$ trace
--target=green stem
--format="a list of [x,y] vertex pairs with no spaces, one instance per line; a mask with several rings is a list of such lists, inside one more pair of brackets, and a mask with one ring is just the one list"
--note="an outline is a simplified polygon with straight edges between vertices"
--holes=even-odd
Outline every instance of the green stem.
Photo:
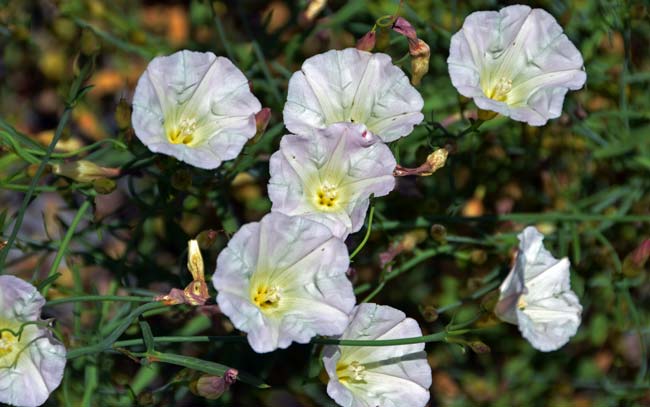
[[479,119],[475,119],[477,120],[472,121],[471,125],[456,136],[459,138],[462,137],[467,134],[473,133],[474,132],[478,132],[478,131],[480,127],[484,122],[484,120]]
[[359,245],[353,252],[350,256],[350,260],[352,260],[361,250],[364,247],[368,240],[370,236],[372,229],[372,224],[374,213],[375,208],[373,204],[370,208],[366,233],[363,239]]
[[[78,225],[88,209],[90,208],[91,204],[90,200],[86,199],[82,204],[69,227],[62,241],[56,256],[51,267],[47,278],[49,278],[57,272],[60,264],[66,252],[71,240],[75,233]],[[44,286],[42,291],[43,296],[46,296],[52,281],[50,283]]]
[[125,302],[140,302],[145,303],[152,302],[154,298],[148,297],[128,296],[106,295],[108,296],[94,295],[84,295],[86,296],[67,297],[48,301],[46,304],[48,306],[54,306],[67,303],[84,302],[102,302],[106,301]]

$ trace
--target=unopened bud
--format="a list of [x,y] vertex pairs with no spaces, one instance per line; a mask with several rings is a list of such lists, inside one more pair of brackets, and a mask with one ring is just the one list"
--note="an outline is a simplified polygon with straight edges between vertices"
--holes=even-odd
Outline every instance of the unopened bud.
[[484,264],[487,259],[487,254],[485,250],[477,249],[471,251],[470,255],[470,259],[473,263],[477,265],[481,265]]
[[417,35],[416,31],[412,25],[408,21],[402,17],[398,17],[395,21],[392,28],[396,32],[406,37],[411,41],[417,40]]
[[413,45],[411,41],[409,44],[409,50],[411,57],[411,71],[412,75],[411,79],[411,83],[416,86],[420,84],[422,77],[429,71],[430,50],[429,46],[421,39],[417,39],[417,44]]
[[124,130],[130,127],[131,123],[131,107],[128,103],[125,98],[121,98],[116,108],[114,117],[117,125],[120,130]]
[[256,133],[254,137],[251,141],[251,144],[257,143],[264,134],[269,123],[271,118],[271,109],[267,107],[262,109],[257,113],[255,114],[256,128]]
[[480,354],[490,353],[491,351],[490,347],[486,344],[481,341],[473,341],[468,343],[470,347],[475,353]]
[[112,168],[102,167],[88,160],[78,160],[80,161],[56,164],[52,164],[51,167],[52,173],[72,179],[78,182],[87,183],[103,178],[110,178],[120,176],[120,169],[116,168]]
[[209,229],[210,230],[205,230],[199,233],[196,238],[200,249],[205,250],[210,249],[217,239],[218,233],[217,231]]
[[374,49],[376,42],[376,32],[373,30],[367,33],[357,41],[356,46],[357,50],[367,51],[371,51]]
[[635,277],[641,274],[647,261],[650,256],[650,238],[641,243],[635,250],[626,256],[623,262],[622,269],[623,274],[627,277]]
[[93,188],[98,194],[104,195],[112,193],[116,189],[117,185],[115,181],[111,179],[105,178],[96,179],[92,182]]
[[435,307],[431,305],[426,305],[428,306],[421,307],[420,311],[425,321],[429,322],[433,322],[437,320],[439,315],[436,308]]
[[180,191],[186,191],[191,187],[192,183],[192,175],[190,171],[186,169],[182,169],[175,171],[172,175],[171,179],[171,183],[172,187]]
[[215,400],[221,397],[237,379],[238,375],[238,371],[235,369],[228,369],[225,373],[223,377],[217,376],[205,375],[201,376],[198,380],[190,384],[190,390],[195,394],[210,400]]
[[446,233],[447,233],[446,229],[443,225],[439,224],[433,224],[430,229],[430,233],[432,238],[436,241],[440,243],[442,243],[446,242]]

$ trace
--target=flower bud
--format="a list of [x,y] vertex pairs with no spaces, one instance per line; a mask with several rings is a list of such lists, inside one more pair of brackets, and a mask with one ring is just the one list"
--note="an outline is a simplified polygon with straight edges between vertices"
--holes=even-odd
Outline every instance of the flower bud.
[[200,249],[205,250],[210,249],[215,242],[218,236],[218,232],[214,230],[209,229],[201,232],[197,235],[196,239],[198,243]]
[[128,103],[125,98],[121,98],[116,108],[114,117],[117,125],[120,130],[124,130],[130,127],[131,123],[131,107]]
[[215,400],[221,397],[237,379],[238,373],[237,369],[228,369],[225,373],[223,377],[218,376],[206,375],[201,376],[198,380],[190,384],[190,390],[195,394],[210,400]]
[[111,179],[105,178],[98,178],[92,182],[94,190],[99,194],[104,195],[112,193],[116,188],[117,186],[115,181]]
[[413,41],[417,41],[417,34],[414,28],[407,20],[402,17],[398,17],[395,21],[392,28],[396,32],[408,38],[409,42]]
[[356,48],[363,51],[372,51],[375,46],[376,42],[376,32],[373,30],[371,30],[358,40],[356,44]]
[[52,173],[72,179],[78,182],[87,183],[92,182],[101,178],[110,178],[120,176],[120,169],[116,168],[112,168],[102,167],[88,160],[80,160],[78,161],[51,165]]
[[417,38],[417,44],[412,46],[411,41],[409,44],[409,50],[411,57],[411,73],[412,71],[411,83],[416,86],[420,84],[422,77],[429,71],[430,47],[422,40]]
[[446,233],[447,233],[446,229],[443,225],[439,224],[433,224],[430,229],[430,233],[432,238],[436,241],[440,243],[445,243],[446,241]]
[[434,306],[430,305],[427,305],[420,308],[420,311],[425,321],[429,322],[433,322],[437,320],[439,315],[438,314],[437,310]]
[[491,351],[490,347],[486,344],[481,341],[473,341],[468,343],[469,346],[475,353],[480,354],[490,353]]
[[271,118],[271,109],[267,107],[261,109],[258,113],[255,114],[256,126],[256,133],[254,137],[251,141],[251,144],[256,144],[265,132]]

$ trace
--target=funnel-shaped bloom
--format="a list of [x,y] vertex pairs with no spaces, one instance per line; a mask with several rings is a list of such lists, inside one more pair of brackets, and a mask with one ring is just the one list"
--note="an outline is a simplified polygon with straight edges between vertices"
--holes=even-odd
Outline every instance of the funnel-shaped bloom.
[[543,247],[543,235],[533,227],[528,227],[518,235],[520,243],[515,265],[500,287],[500,297],[495,312],[502,320],[517,325],[523,336],[537,349],[543,351],[557,350],[568,342],[570,338],[575,335],[580,324],[582,308],[576,295],[570,288],[569,270],[570,264],[568,258],[556,259]]
[[279,150],[271,156],[270,171],[271,177],[268,188],[270,198],[273,203],[272,210],[290,215],[303,216],[324,224],[329,227],[336,236],[345,239],[348,234],[359,230],[362,226],[369,203],[369,195],[382,196],[388,194],[394,187],[395,182],[392,173],[396,166],[396,162],[389,148],[363,126],[349,123],[337,123],[324,130],[317,130],[315,135],[284,135]]
[[[370,406],[393,407],[424,407],[429,399],[429,388],[432,382],[431,368],[427,362],[424,343],[404,345],[368,347],[346,346],[327,346],[324,350],[323,363],[330,380],[327,387],[327,393],[340,405],[346,407],[366,407]],[[351,315],[349,325],[339,339],[366,340],[379,340],[408,338],[421,336],[422,332],[415,320],[406,317],[404,313],[391,307],[365,303],[355,308]]]
[[316,335],[338,335],[346,328],[349,313],[355,305],[355,299],[351,283],[346,277],[349,261],[347,248],[343,242],[332,235],[328,228],[320,224],[301,217],[291,217],[278,213],[270,213],[259,222],[246,224],[234,235],[218,258],[213,283],[218,292],[217,301],[222,312],[229,317],[236,328],[248,333],[248,341],[254,350],[261,353],[288,347],[291,342],[306,343]]
[[544,125],[548,120],[560,116],[565,95],[569,89],[574,90],[582,87],[586,79],[581,54],[563,32],[562,28],[548,12],[522,5],[513,5],[497,11],[485,11],[472,13],[465,19],[462,29],[452,36],[448,66],[452,82],[462,96],[471,97],[479,108],[496,112],[534,126]]
[[347,122],[363,124],[373,133],[386,143],[408,135],[422,120],[423,99],[415,88],[411,86],[408,79],[401,69],[392,64],[390,56],[380,53],[372,53],[350,48],[340,51],[333,50],[309,58],[303,64],[301,70],[293,74],[289,82],[288,97],[283,111],[285,125],[293,134],[310,135],[317,129],[323,129],[332,123]]
[[60,342],[54,339],[50,331],[42,326],[46,323],[40,320],[41,309],[45,303],[44,299],[33,286],[14,276],[4,275],[0,277],[0,404],[29,407],[42,405],[61,382],[66,362],[66,350]]
[[241,71],[228,59],[216,56],[210,52],[203,53],[184,50],[168,56],[154,58],[138,81],[133,100],[132,124],[137,136],[151,151],[170,155],[193,166],[205,169],[218,168],[223,161],[235,158],[248,140],[256,134],[255,114],[261,110],[261,104],[250,91],[248,81]]

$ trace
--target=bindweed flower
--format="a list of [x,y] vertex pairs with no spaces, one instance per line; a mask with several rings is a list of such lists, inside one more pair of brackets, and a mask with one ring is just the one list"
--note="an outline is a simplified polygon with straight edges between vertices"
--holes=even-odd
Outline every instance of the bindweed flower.
[[0,404],[29,407],[42,405],[61,382],[66,362],[66,349],[60,342],[54,339],[50,331],[42,326],[47,323],[40,320],[41,310],[45,303],[44,299],[33,286],[18,278],[4,274],[0,279]]
[[228,59],[216,56],[210,52],[203,53],[184,50],[168,56],[154,58],[138,81],[133,100],[132,124],[138,138],[153,152],[167,154],[198,168],[211,169],[218,168],[223,161],[233,159],[239,154],[244,145],[256,132],[255,114],[261,110],[261,104],[250,91],[248,81],[241,71]]
[[520,242],[515,264],[510,273],[500,287],[499,301],[495,308],[496,315],[504,321],[518,325],[520,331],[534,348],[546,352],[556,350],[566,344],[576,333],[581,321],[582,308],[576,295],[570,288],[569,270],[570,264],[568,258],[556,259],[543,247],[543,235],[533,227],[527,227],[518,237]]
[[[366,407],[370,406],[393,407],[405,406],[414,407],[425,407],[429,399],[429,388],[432,383],[432,374],[424,350],[424,343],[406,345],[362,347],[352,346],[325,346],[323,360],[325,369],[329,377],[327,392],[339,405],[347,407]],[[404,313],[391,307],[368,303],[364,303],[355,308],[351,315],[349,324],[339,339],[364,340],[379,340],[408,338],[421,336],[422,332],[415,320],[406,317]]]
[[265,216],[261,221],[244,225],[232,238],[218,257],[216,271],[213,276],[213,284],[218,291],[217,302],[222,312],[229,317],[236,328],[248,333],[248,342],[255,351],[261,353],[287,347],[293,342],[306,343],[316,335],[338,335],[346,328],[348,319],[347,315],[354,307],[355,299],[351,283],[346,277],[349,261],[347,248],[343,242],[332,235],[328,228],[316,222],[300,217],[290,217],[280,213],[272,213]]
[[326,225],[338,237],[345,239],[348,234],[359,230],[362,226],[369,203],[370,195],[381,196],[388,194],[394,187],[395,183],[392,173],[397,164],[389,148],[363,126],[349,123],[337,123],[324,130],[317,130],[315,135],[284,135],[278,151],[272,155],[270,162],[270,171],[271,177],[268,188],[269,196],[273,203],[272,210],[289,215],[299,215]]
[[334,123],[345,122],[363,124],[374,134],[386,143],[410,134],[414,126],[422,121],[423,99],[415,88],[411,86],[408,79],[401,69],[392,64],[390,56],[380,53],[371,53],[351,48],[340,51],[334,50],[311,57],[304,62],[300,71],[294,73],[289,82],[288,96],[283,113],[285,125],[291,133],[303,135],[309,135]]
[[497,11],[485,11],[472,13],[465,19],[462,29],[452,36],[448,61],[449,73],[453,84],[462,95],[473,99],[480,109],[492,111],[535,126],[542,126],[550,119],[560,117],[566,91],[580,89],[586,80],[581,53],[566,36],[552,15],[541,9],[535,9],[522,5],[513,5]]

